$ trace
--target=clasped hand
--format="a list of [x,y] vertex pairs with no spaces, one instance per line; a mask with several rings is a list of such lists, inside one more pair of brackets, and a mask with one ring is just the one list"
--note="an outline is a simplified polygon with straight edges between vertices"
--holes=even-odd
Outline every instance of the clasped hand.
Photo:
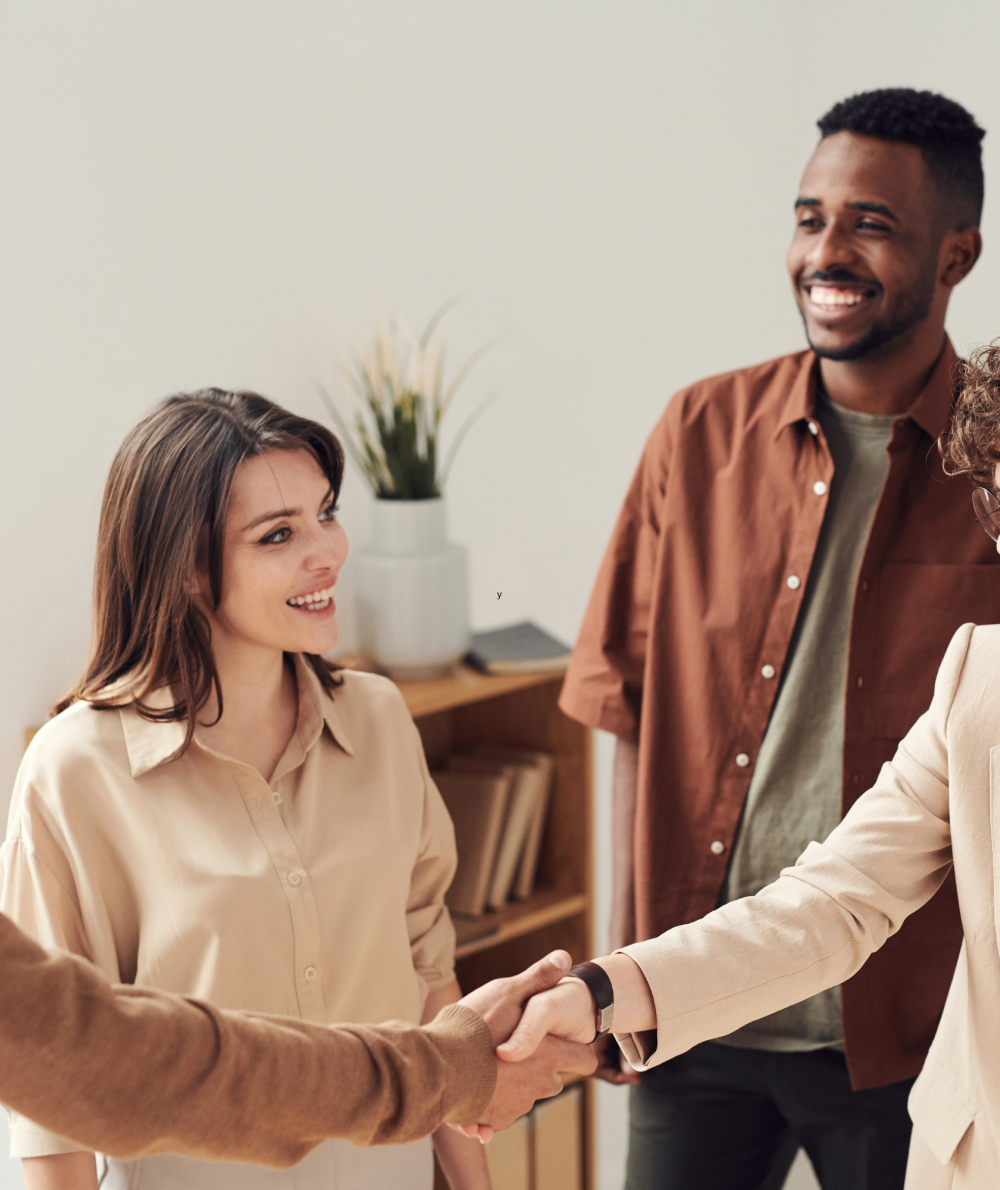
[[536,1100],[560,1093],[565,1073],[590,1075],[596,1067],[596,1058],[590,1046],[594,1032],[594,1011],[589,989],[577,979],[559,983],[571,966],[570,956],[564,951],[554,951],[518,976],[493,981],[472,992],[461,1001],[483,1017],[490,1029],[499,1060],[495,1091],[481,1121],[453,1127],[486,1143],[496,1131],[507,1127],[531,1108]]

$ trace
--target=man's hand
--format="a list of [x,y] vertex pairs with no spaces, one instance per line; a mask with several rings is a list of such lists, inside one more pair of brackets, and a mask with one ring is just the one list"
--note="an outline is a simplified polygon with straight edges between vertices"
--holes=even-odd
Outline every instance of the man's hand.
[[546,1036],[530,1057],[518,1062],[503,1061],[498,1063],[498,1076],[493,1096],[479,1123],[454,1127],[471,1137],[478,1137],[482,1143],[487,1143],[496,1131],[506,1128],[533,1107],[536,1100],[557,1095],[563,1088],[563,1074],[574,1073],[586,1076],[594,1072],[596,1061],[591,1047]]
[[615,1085],[637,1085],[641,1083],[640,1075],[628,1062],[612,1034],[607,1033],[600,1036],[593,1044],[592,1048],[598,1061],[594,1076]]
[[566,951],[555,950],[518,975],[494,980],[469,993],[459,1002],[471,1008],[484,1018],[491,1031],[495,1047],[509,1038],[521,1017],[525,1002],[533,995],[555,986],[571,967],[571,959]]

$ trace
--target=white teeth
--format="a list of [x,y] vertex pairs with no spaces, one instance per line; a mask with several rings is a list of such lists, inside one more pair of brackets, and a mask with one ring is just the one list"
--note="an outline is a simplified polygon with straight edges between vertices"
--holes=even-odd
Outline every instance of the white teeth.
[[308,604],[311,610],[321,610],[328,606],[334,591],[334,586],[302,596],[292,598],[286,601],[290,606],[301,607]]
[[809,294],[811,300],[814,304],[829,306],[852,306],[861,303],[864,299],[865,295],[859,292],[831,289],[817,286],[810,289]]

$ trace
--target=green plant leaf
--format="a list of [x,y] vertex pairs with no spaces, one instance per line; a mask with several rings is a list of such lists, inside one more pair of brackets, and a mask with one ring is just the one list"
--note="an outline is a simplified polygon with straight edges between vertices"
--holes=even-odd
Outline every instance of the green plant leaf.
[[471,427],[497,394],[482,402],[461,427],[439,471],[438,460],[438,430],[443,416],[468,373],[497,340],[484,345],[468,358],[442,397],[444,349],[435,332],[441,320],[457,299],[451,300],[434,313],[419,340],[393,322],[386,326],[379,322],[366,349],[357,351],[343,375],[354,405],[352,421],[348,421],[326,389],[317,383],[321,399],[342,438],[350,458],[379,498],[421,500],[439,496],[458,448]]

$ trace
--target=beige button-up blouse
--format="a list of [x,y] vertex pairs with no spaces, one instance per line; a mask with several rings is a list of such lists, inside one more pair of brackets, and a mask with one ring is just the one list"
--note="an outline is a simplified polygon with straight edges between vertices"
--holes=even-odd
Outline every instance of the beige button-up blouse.
[[[0,909],[43,945],[82,954],[112,980],[203,997],[222,1007],[284,1014],[319,1023],[419,1020],[426,994],[453,979],[454,931],[443,899],[456,864],[452,824],[428,772],[418,734],[397,687],[375,675],[347,672],[332,699],[326,695],[309,666],[296,657],[299,703],[296,730],[269,783],[255,769],[194,741],[183,757],[169,760],[184,738],[183,724],[157,724],[141,719],[131,707],[100,712],[81,702],[48,723],[34,738],[18,773],[1,861]],[[12,1156],[28,1156],[77,1149],[19,1116],[12,1119]]]

